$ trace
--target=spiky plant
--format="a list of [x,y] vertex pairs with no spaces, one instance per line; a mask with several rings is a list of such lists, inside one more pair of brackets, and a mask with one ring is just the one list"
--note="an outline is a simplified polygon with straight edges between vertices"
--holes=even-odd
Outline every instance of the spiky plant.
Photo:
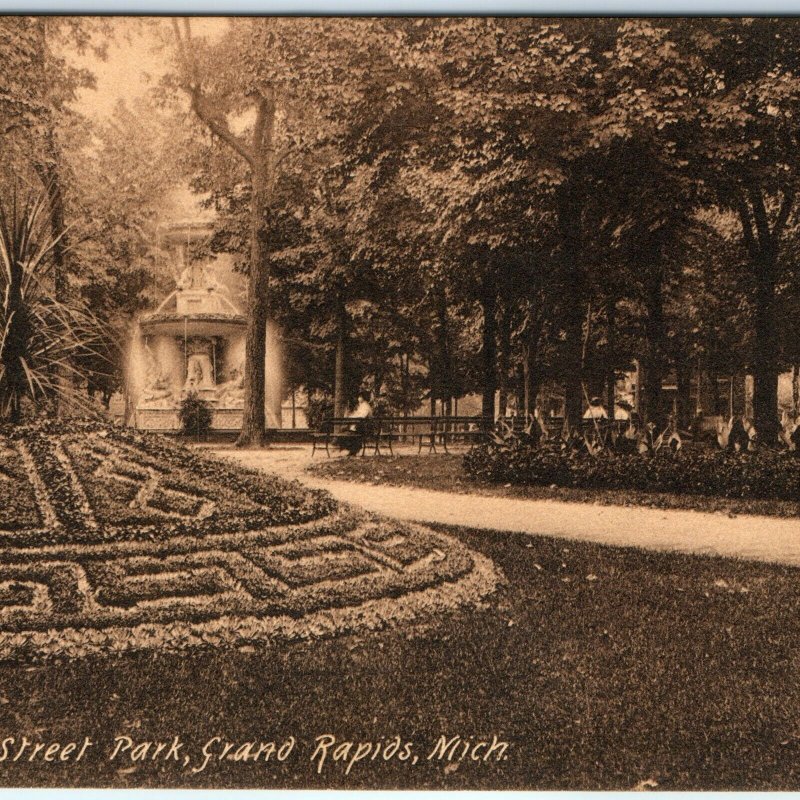
[[60,238],[51,235],[48,228],[49,210],[46,194],[28,194],[21,201],[15,188],[8,201],[0,201],[0,419],[19,422],[26,397],[37,408],[56,398],[72,408],[88,410],[91,406],[76,388],[85,378],[76,368],[76,355],[94,350],[100,331],[97,321],[88,309],[54,296],[53,285],[54,250]]

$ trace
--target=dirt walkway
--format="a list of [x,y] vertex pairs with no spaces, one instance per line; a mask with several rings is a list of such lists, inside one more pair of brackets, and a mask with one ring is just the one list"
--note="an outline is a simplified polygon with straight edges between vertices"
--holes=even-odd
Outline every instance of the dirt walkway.
[[218,450],[218,455],[234,458],[244,464],[301,480],[307,485],[327,489],[339,500],[359,505],[374,512],[401,519],[543,535],[621,546],[634,546],[652,550],[717,555],[800,566],[800,521],[769,517],[747,516],[730,517],[726,515],[687,511],[622,507],[553,501],[486,497],[402,487],[323,480],[302,471],[310,462],[310,450],[302,447],[287,448],[259,451]]

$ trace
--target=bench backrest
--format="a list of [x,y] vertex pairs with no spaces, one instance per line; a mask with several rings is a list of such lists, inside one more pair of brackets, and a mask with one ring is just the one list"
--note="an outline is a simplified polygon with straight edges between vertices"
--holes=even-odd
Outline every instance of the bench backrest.
[[435,432],[452,431],[459,427],[463,429],[468,429],[473,425],[475,430],[490,430],[494,423],[488,418],[468,416],[377,416],[368,418],[340,417],[329,418],[323,422],[320,430],[325,433],[347,428],[357,423],[371,423],[374,430],[385,433],[395,432],[401,429],[411,432],[419,432],[419,428],[426,432]]

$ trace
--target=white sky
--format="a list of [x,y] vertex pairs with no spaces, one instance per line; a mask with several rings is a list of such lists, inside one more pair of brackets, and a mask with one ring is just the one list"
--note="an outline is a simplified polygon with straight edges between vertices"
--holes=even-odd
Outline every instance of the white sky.
[[[80,93],[77,104],[78,110],[90,116],[106,117],[110,115],[118,100],[130,101],[146,93],[167,70],[170,54],[160,49],[158,37],[139,20],[134,18],[119,17],[111,19],[117,38],[108,46],[108,57],[104,62],[90,53],[72,56],[75,63],[88,68],[97,76],[97,90],[85,90]],[[220,35],[227,23],[226,18],[214,17],[198,17],[192,19],[193,35],[213,38]],[[170,19],[156,20],[161,26],[170,26]]]
[[[101,60],[91,53],[67,55],[71,61],[95,73],[97,88],[80,91],[75,105],[80,112],[100,120],[109,117],[120,100],[130,103],[138,97],[145,95],[165,73],[169,65],[170,53],[163,48],[155,31],[137,19],[120,17],[112,20],[115,30],[115,39],[108,45],[107,59]],[[198,197],[186,187],[177,188],[169,194],[168,202],[173,209],[169,217],[180,219],[206,220],[214,217],[213,212],[200,206]],[[212,38],[221,35],[227,22],[224,18],[192,18],[192,31],[194,36]],[[156,23],[169,29],[170,19],[160,19]]]

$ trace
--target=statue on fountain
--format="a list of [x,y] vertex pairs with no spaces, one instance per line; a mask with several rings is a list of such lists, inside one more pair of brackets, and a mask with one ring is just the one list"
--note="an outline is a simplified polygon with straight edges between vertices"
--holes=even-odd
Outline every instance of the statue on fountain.
[[147,361],[147,370],[141,404],[149,408],[171,408],[174,404],[174,397],[169,378],[165,373],[149,346],[145,343],[144,348]]
[[187,360],[186,377],[184,389],[188,391],[194,391],[206,389],[213,389],[215,385],[211,354],[212,345],[210,341],[200,338],[193,338],[188,341],[186,354]]
[[220,407],[229,408],[239,408],[243,407],[244,396],[243,377],[243,371],[241,367],[234,367],[231,372],[230,380],[218,385],[217,401]]

